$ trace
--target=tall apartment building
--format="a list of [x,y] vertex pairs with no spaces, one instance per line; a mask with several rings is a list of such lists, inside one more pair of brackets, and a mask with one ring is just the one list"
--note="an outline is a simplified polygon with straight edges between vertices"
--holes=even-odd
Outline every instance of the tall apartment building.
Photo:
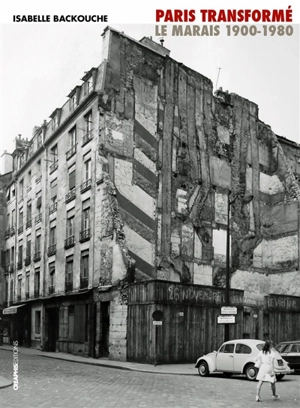
[[[268,313],[290,313],[294,322],[300,309],[299,241],[300,149],[298,145],[274,134],[269,126],[258,120],[258,105],[237,95],[218,90],[214,95],[212,81],[169,57],[169,51],[146,37],[138,42],[108,27],[103,34],[103,62],[96,68],[91,68],[82,79],[83,83],[72,90],[65,105],[54,110],[49,121],[35,128],[32,140],[17,139],[13,159],[13,179],[7,188],[6,275],[8,290],[7,307],[3,315],[7,328],[5,342],[15,337],[21,343],[51,351],[61,351],[99,357],[108,355],[113,359],[149,361],[146,351],[154,336],[151,314],[158,306],[170,317],[164,324],[160,347],[161,359],[168,354],[172,336],[178,350],[189,346],[189,338],[177,338],[170,328],[172,324],[195,337],[204,332],[205,314],[197,304],[212,307],[223,305],[226,262],[226,230],[231,225],[231,287],[242,311],[237,333],[245,337],[273,335],[277,341],[282,339]],[[194,313],[204,313],[197,328],[179,308],[171,321],[172,311],[181,305]],[[216,324],[216,314],[212,314],[209,322],[215,343],[223,337],[223,329]],[[196,352],[209,350],[211,339],[204,336]],[[178,356],[178,360],[185,361],[195,358],[192,354]],[[242,198],[248,195],[253,199],[247,204]],[[228,221],[228,204],[231,208],[231,219]],[[292,336],[291,328],[285,332]]]

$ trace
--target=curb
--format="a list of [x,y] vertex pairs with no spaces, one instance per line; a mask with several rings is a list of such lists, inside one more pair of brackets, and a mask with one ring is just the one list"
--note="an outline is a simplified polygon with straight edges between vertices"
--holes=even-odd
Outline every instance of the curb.
[[0,389],[2,389],[10,386],[14,383],[12,381],[8,380],[2,376],[0,376]]

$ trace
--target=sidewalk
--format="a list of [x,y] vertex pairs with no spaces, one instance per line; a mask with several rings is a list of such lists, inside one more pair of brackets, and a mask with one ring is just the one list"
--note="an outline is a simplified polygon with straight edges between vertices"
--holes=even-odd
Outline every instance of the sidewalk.
[[[51,352],[46,352],[35,349],[23,347],[17,347],[20,354],[34,355],[61,360],[79,363],[102,366],[103,367],[114,368],[151,373],[163,374],[182,375],[190,375],[195,376],[199,374],[193,363],[189,364],[168,364],[154,366],[154,365],[129,362],[114,361],[107,358],[94,359],[94,358],[78,356],[70,354],[58,352],[59,353]],[[5,350],[12,351],[13,347],[9,345],[0,346],[0,350]]]

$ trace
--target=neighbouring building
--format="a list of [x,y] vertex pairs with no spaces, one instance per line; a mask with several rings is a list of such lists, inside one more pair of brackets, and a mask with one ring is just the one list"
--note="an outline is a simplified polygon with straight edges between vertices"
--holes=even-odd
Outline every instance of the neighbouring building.
[[[100,65],[89,70],[82,79],[83,83],[72,90],[65,105],[54,110],[50,120],[35,128],[31,140],[17,139],[13,159],[13,177],[7,188],[6,255],[7,308],[2,312],[9,328],[5,341],[16,339],[22,344],[51,351],[60,351],[97,357],[108,356],[112,359],[157,362],[193,361],[200,354],[218,346],[224,337],[224,325],[217,323],[221,306],[225,306],[226,234],[230,225],[231,305],[237,307],[236,324],[230,327],[230,337],[272,337],[276,341],[300,338],[300,279],[299,264],[300,242],[300,146],[276,134],[258,118],[258,105],[240,96],[220,89],[214,93],[211,80],[171,58],[169,50],[145,37],[139,42],[109,27],[103,31],[103,59]],[[251,195],[251,202],[243,200]]]

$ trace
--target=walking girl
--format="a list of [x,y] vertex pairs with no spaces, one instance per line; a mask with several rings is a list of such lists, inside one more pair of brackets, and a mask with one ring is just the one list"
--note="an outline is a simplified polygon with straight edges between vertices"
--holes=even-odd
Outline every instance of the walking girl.
[[260,360],[260,367],[256,379],[259,381],[257,385],[257,390],[256,401],[259,402],[261,401],[260,394],[261,389],[264,382],[268,382],[271,384],[272,396],[274,400],[279,399],[279,397],[276,393],[276,377],[274,371],[274,365],[275,355],[272,349],[273,346],[272,341],[269,340],[265,342],[263,349],[259,353],[258,358],[257,356],[257,361]]

